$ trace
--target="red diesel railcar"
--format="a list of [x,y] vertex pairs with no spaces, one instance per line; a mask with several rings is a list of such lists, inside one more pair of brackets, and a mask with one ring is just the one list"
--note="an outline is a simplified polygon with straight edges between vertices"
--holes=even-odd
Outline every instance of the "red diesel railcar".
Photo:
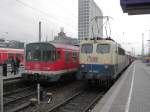
[[14,58],[15,61],[17,57],[19,58],[22,65],[24,64],[24,49],[20,49],[6,48],[0,48],[0,64],[1,66],[4,62],[8,64],[10,63],[11,58]]
[[65,77],[70,77],[73,73],[77,72],[79,65],[79,49],[77,46],[61,44],[62,43],[46,42],[39,42],[35,43],[31,43],[26,45],[25,64],[25,72],[21,75],[25,78],[23,79],[32,80],[48,81],[50,82],[57,81]]

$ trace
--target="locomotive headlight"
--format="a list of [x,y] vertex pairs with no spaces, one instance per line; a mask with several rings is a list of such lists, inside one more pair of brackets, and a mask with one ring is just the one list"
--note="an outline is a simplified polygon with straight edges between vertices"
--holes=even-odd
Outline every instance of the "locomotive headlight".
[[106,70],[108,67],[108,65],[103,66],[105,67]]
[[81,68],[84,68],[86,66],[82,65],[81,64]]

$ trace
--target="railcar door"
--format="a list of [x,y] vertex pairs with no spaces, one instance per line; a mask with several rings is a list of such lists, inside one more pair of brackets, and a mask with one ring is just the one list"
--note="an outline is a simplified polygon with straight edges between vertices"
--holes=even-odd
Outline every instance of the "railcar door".
[[71,52],[67,51],[65,53],[65,68],[67,71],[68,72],[69,71],[69,67],[70,57],[70,53]]

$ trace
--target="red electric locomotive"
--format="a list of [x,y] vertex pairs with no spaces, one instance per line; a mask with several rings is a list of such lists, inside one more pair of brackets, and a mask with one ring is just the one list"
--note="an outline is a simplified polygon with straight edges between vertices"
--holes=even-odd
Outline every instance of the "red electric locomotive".
[[8,64],[10,63],[10,59],[12,58],[16,59],[18,57],[19,58],[22,65],[24,65],[24,57],[23,59],[24,53],[24,49],[20,49],[6,48],[0,48],[0,64],[1,66],[4,62]]
[[23,79],[32,80],[46,81],[50,82],[57,81],[65,77],[70,77],[73,73],[77,72],[79,65],[79,49],[77,46],[61,44],[62,43],[46,42],[39,42],[35,43],[31,43],[26,45],[25,64],[25,72],[21,75],[25,78]]

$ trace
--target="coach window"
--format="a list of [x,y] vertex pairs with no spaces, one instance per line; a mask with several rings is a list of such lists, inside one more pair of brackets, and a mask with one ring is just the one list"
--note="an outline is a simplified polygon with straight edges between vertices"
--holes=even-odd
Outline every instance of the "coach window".
[[14,58],[14,55],[10,53],[8,55],[8,60],[11,60],[11,58]]
[[26,55],[26,59],[27,61],[31,61],[32,57],[31,54],[32,56],[31,51],[27,51]]
[[72,58],[73,62],[76,62],[77,60],[77,52],[73,52],[72,54]]
[[57,52],[56,56],[57,60],[60,59],[60,55],[61,57],[60,53],[61,55],[60,51],[57,51]]
[[84,53],[92,53],[93,51],[93,45],[91,44],[83,44],[81,48],[81,52]]
[[20,60],[21,55],[20,54],[16,54],[16,58],[19,58]]
[[56,59],[56,51],[54,49],[51,54],[51,61],[55,61]]
[[6,63],[10,63],[12,58],[14,59],[14,55],[10,53],[8,53],[8,59],[5,60]]
[[8,56],[9,59],[13,57],[13,54],[9,53]]
[[65,55],[66,59],[65,57],[66,63],[69,63],[69,59],[70,55],[69,51],[66,51]]
[[50,51],[43,51],[42,61],[43,59],[43,61],[47,61],[50,60],[50,55],[51,57]]
[[109,53],[110,51],[110,45],[108,44],[98,44],[97,47],[96,51],[98,52],[96,53],[106,54],[104,53]]
[[118,54],[121,55],[125,55],[125,51],[121,48],[119,46],[118,50]]
[[44,52],[43,50],[42,56],[42,60],[45,61],[54,61],[55,59],[55,51],[49,50],[45,50]]

